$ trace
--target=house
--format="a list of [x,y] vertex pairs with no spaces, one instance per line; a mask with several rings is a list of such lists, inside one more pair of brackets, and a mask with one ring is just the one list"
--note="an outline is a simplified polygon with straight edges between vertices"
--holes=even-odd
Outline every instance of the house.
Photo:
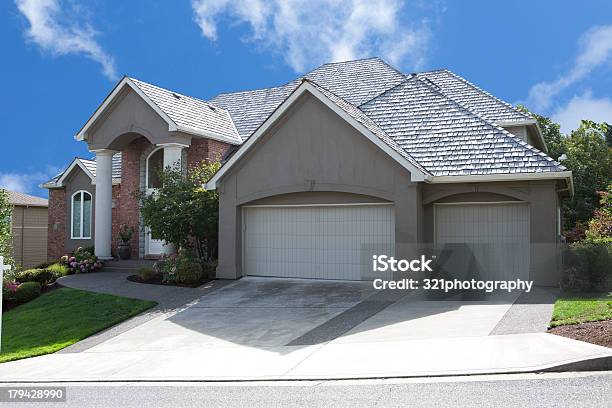
[[326,64],[288,83],[272,88],[221,94],[206,102],[126,77],[122,79],[76,135],[96,154],[95,160],[75,159],[66,171],[44,185],[50,190],[50,218],[49,253],[56,255],[77,245],[94,243],[97,256],[111,257],[119,224],[126,223],[140,230],[132,255],[147,258],[170,250],[164,243],[152,239],[140,223],[136,191],[152,191],[160,184],[155,172],[163,166],[223,158],[224,164],[206,187],[220,191],[219,265],[217,277],[233,279],[248,275],[333,279],[370,279],[372,256],[380,253],[408,260],[428,250],[450,258],[467,254],[465,263],[478,268],[486,278],[530,279],[541,285],[556,285],[559,279],[560,247],[560,202],[573,192],[571,172],[546,155],[546,145],[535,120],[448,70],[404,74],[378,58]]
[[9,201],[13,208],[11,218],[12,246],[12,251],[13,258],[18,265],[25,269],[33,267],[47,260],[47,226],[48,200],[43,198],[38,197],[19,192],[11,191],[7,190],[9,197]]

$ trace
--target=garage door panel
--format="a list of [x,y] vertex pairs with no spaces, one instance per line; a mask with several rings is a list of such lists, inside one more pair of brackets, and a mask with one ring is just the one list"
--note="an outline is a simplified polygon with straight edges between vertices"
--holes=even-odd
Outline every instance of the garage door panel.
[[323,279],[339,279],[358,280],[372,278],[371,255],[381,253],[394,254],[395,229],[394,224],[394,208],[390,205],[359,205],[355,206],[269,207],[245,207],[243,225],[244,231],[244,267],[247,274],[252,275]]
[[510,280],[519,278],[528,280],[529,274],[529,210],[527,204],[522,203],[512,204],[505,204],[484,203],[480,204],[465,204],[435,205],[435,237],[437,246],[442,249],[445,244],[465,243],[473,254],[479,266],[479,274],[482,279]]

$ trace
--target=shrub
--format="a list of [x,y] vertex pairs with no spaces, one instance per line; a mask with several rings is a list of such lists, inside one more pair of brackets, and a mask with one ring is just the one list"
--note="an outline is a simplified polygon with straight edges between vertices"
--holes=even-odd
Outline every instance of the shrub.
[[215,261],[209,261],[202,263],[203,272],[204,276],[211,278],[215,276],[217,265],[218,267],[218,263],[215,259]]
[[18,272],[16,276],[17,281],[22,282],[37,282],[41,285],[46,285],[54,282],[58,277],[56,273],[50,270],[46,269],[32,269]]
[[151,268],[147,267],[140,267],[138,271],[138,275],[141,280],[146,282],[151,280],[154,279],[157,274],[157,272]]
[[564,259],[564,274],[561,283],[562,289],[572,291],[607,291],[612,290],[612,243],[606,239],[591,241],[587,240],[572,244],[566,252]]
[[[60,263],[68,268],[68,274],[92,272],[99,269],[103,266],[102,262],[87,248],[78,248],[73,255],[65,255],[60,259]],[[91,248],[92,252],[94,247],[90,247]]]
[[59,262],[59,260],[51,260],[44,262],[37,265],[32,269],[46,269],[50,266],[55,264]]
[[68,275],[68,267],[65,265],[56,262],[48,266],[46,269],[56,274],[57,278]]
[[188,251],[181,249],[178,254],[173,254],[169,256],[164,256],[159,261],[154,264],[154,268],[157,272],[162,274],[164,283],[178,283],[193,284],[202,281],[204,277],[204,273],[201,262],[198,258],[192,256]]
[[36,282],[25,282],[20,284],[14,294],[14,304],[19,305],[30,301],[41,295],[41,287],[40,283]]
[[199,260],[194,258],[184,257],[179,259],[177,263],[176,274],[176,278],[177,282],[187,284],[194,284],[203,280],[204,274],[202,266]]
[[19,282],[12,280],[4,279],[2,288],[3,294],[3,302],[9,304],[14,304],[15,298],[15,293],[19,286]]

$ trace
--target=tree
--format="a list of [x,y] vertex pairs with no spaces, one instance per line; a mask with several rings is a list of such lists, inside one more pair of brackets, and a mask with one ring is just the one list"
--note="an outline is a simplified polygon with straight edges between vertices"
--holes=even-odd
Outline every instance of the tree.
[[564,203],[564,212],[566,223],[566,228],[571,228],[578,221],[585,223],[593,216],[593,212],[599,207],[599,197],[597,192],[606,190],[607,185],[612,181],[612,146],[608,145],[606,138],[610,127],[605,123],[600,124],[587,120],[583,120],[579,128],[573,131],[564,141],[567,158],[562,164],[573,173],[575,194],[572,198]]
[[208,260],[215,258],[218,238],[218,192],[206,190],[204,185],[220,167],[220,162],[204,161],[188,169],[186,174],[179,170],[166,168],[160,175],[162,186],[152,195],[141,194],[141,200],[142,206],[141,211],[144,225],[150,228],[152,238],[161,239],[176,245],[180,248],[189,248],[194,250],[201,259]]
[[0,189],[0,256],[4,256],[4,262],[14,267],[14,261],[12,257],[12,247],[11,224],[11,218],[13,207],[10,202],[8,193],[5,189]]

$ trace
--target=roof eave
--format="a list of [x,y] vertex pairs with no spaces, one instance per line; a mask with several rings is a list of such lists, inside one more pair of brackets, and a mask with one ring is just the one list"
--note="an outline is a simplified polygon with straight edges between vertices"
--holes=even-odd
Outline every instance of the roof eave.
[[557,171],[553,172],[521,173],[492,174],[480,175],[435,176],[429,181],[433,184],[454,183],[486,182],[507,181],[526,181],[558,179],[565,180],[567,184],[571,196],[573,196],[574,192],[573,176],[571,171]]

